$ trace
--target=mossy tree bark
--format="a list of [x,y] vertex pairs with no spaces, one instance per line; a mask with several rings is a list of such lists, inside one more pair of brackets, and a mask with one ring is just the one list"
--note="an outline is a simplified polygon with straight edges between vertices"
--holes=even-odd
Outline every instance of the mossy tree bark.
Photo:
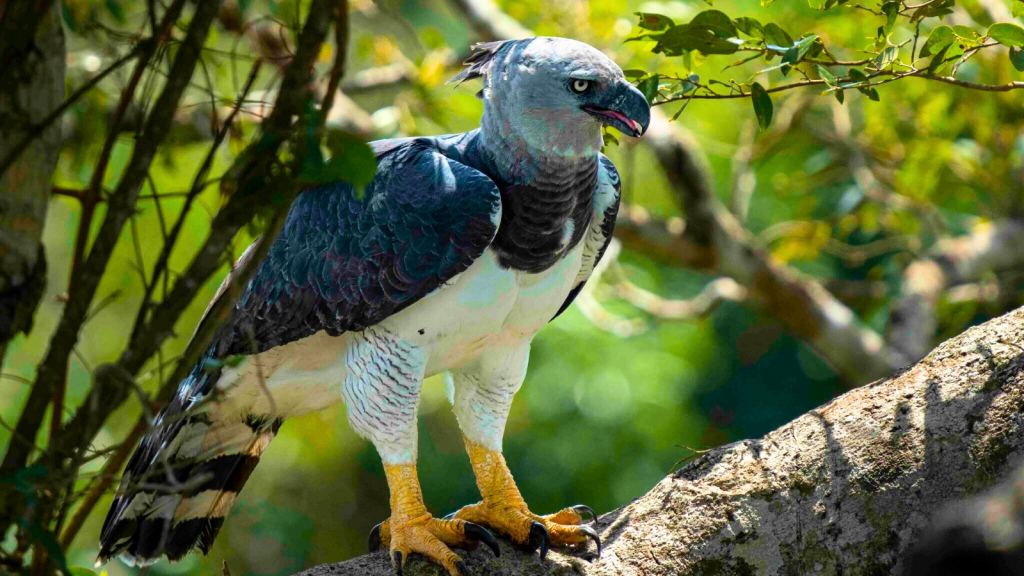
[[[45,287],[46,268],[41,239],[50,193],[50,185],[59,150],[61,131],[59,121],[44,127],[39,126],[64,101],[65,43],[58,2],[10,3],[6,10],[0,5],[0,28],[12,32],[0,42],[0,60],[4,81],[0,85],[0,160],[18,152],[9,169],[0,172],[0,359],[8,342],[16,335],[30,330],[34,313]],[[18,149],[28,134],[37,136],[19,153]]]
[[[606,546],[600,559],[591,562],[587,556],[551,552],[546,562],[503,545],[503,555],[496,559],[484,548],[465,555],[474,575],[549,574],[622,575],[662,575],[903,574],[907,553],[945,505],[984,491],[1009,474],[1021,460],[1024,430],[1024,308],[969,330],[946,342],[916,364],[891,377],[854,390],[758,439],[739,442],[712,450],[665,479],[629,505],[601,516],[597,525]],[[394,574],[386,555],[382,552],[312,569],[303,576]],[[441,574],[439,569],[421,561],[409,561],[404,574]]]

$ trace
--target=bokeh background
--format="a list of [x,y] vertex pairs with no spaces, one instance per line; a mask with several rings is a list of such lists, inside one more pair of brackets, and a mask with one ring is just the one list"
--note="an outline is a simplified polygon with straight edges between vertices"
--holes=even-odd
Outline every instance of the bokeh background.
[[[514,405],[506,433],[505,455],[527,501],[539,513],[582,502],[602,512],[627,504],[700,449],[763,434],[858,383],[844,380],[808,345],[788,333],[775,316],[746,303],[724,302],[708,314],[680,321],[661,321],[632,306],[604,283],[587,294],[588,315],[575,305],[535,339],[527,380]],[[833,100],[814,89],[777,96],[776,108],[799,116],[748,163],[754,180],[745,224],[768,254],[829,286],[873,330],[884,333],[905,267],[938,241],[1019,213],[1024,192],[1024,101],[1019,93],[987,94],[912,79],[879,88],[880,103],[849,93],[844,110],[853,128],[849,143],[869,158],[869,167],[895,201],[865,197],[854,171],[837,145]],[[240,496],[209,558],[194,555],[176,565],[156,564],[150,574],[217,573],[225,559],[233,574],[281,575],[362,554],[370,527],[388,516],[386,482],[375,450],[349,430],[342,406],[286,422]],[[352,91],[355,108],[339,106],[375,138],[465,131],[476,127],[482,110],[474,82],[455,88],[443,83],[457,71],[443,64],[481,37],[454,4],[441,0],[352,0],[348,74],[384,66],[407,66],[413,81],[384,89]],[[656,12],[682,22],[709,6],[699,1],[503,0],[497,3],[512,17],[538,34],[564,36],[592,43],[626,68],[677,73],[680,60],[650,53],[650,43],[623,41],[639,32],[633,12]],[[98,301],[71,363],[67,405],[73,407],[83,400],[93,367],[115,359],[125,344],[142,292],[137,262],[153,263],[160,250],[160,213],[144,201],[132,225],[139,242],[126,230],[100,288]],[[178,132],[161,149],[143,194],[160,193],[163,216],[172,219],[209,145],[209,86],[229,104],[248,73],[253,51],[223,28],[209,42],[207,76],[197,75],[179,113]],[[74,199],[53,198],[44,235],[49,265],[48,289],[32,334],[14,342],[5,359],[0,387],[0,417],[14,422],[62,308],[79,209]],[[438,378],[425,384],[420,414],[420,475],[428,508],[441,515],[479,498],[457,426]],[[759,136],[749,100],[693,101],[677,120],[706,154],[719,198],[727,205],[734,191],[736,155]],[[145,15],[138,2],[64,2],[68,49],[68,87],[75,88],[124,49],[113,32],[138,30]],[[760,6],[748,1],[715,0],[715,9],[782,24],[793,33],[813,31],[858,59],[857,49],[871,43],[876,17],[853,9],[819,12],[796,0]],[[79,189],[88,183],[110,110],[129,71],[124,68],[67,113],[55,185]],[[651,152],[622,136],[606,150],[624,176],[624,200],[663,220],[681,216],[675,195]],[[946,296],[940,302],[935,342],[1020,304],[1021,269],[983,278],[977,294]],[[673,300],[694,297],[714,277],[663,265],[626,247],[615,270],[637,286]],[[213,173],[223,172],[252,135],[259,117],[258,106],[275,89],[275,70],[266,66],[239,127],[217,155]],[[92,566],[108,495],[75,540],[67,559],[72,566]],[[212,184],[188,218],[184,246],[200,245],[222,197]],[[294,1],[249,0],[242,6],[245,19],[274,18],[293,26],[302,7]],[[165,362],[180,353],[217,285],[211,282],[178,324],[178,336],[163,348]],[[97,446],[115,445],[140,415],[139,402],[129,402],[110,419]],[[722,71],[736,56],[711,57],[696,69],[704,78],[746,78],[764,62]],[[963,74],[1021,79],[1007,64],[981,58],[966,65]],[[127,137],[115,147],[108,182],[115,183],[132,147]],[[965,0],[957,17],[987,21],[984,2]],[[155,391],[161,372],[155,368],[140,381],[144,390]],[[193,255],[179,249],[170,268],[182,269]],[[115,562],[104,567],[110,575],[136,573]],[[609,316],[630,327],[627,335],[610,328]],[[333,56],[329,46],[318,63],[326,70]],[[237,238],[237,255],[252,240]],[[94,474],[103,463],[98,459],[85,468]]]

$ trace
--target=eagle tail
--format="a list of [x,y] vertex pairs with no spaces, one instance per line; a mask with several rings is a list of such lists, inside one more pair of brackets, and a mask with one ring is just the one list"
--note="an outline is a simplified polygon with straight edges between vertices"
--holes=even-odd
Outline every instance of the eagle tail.
[[179,560],[196,547],[207,555],[235,499],[257,464],[261,455],[280,427],[282,419],[251,416],[229,421],[211,421],[211,412],[189,413],[177,398],[157,419],[155,428],[143,439],[128,464],[101,531],[99,562],[104,563],[116,555],[129,566],[145,566],[156,562],[163,554],[172,562]]

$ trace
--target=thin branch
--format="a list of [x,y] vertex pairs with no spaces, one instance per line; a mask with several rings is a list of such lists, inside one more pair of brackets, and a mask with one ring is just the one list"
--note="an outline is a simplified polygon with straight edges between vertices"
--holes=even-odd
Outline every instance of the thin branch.
[[[903,73],[886,70],[875,73],[872,78],[879,76],[889,76],[885,79],[877,82],[868,82],[846,86],[835,87],[828,85],[826,81],[821,79],[810,79],[786,84],[766,89],[766,93],[776,93],[803,87],[819,85],[827,86],[832,90],[866,88],[885,84],[905,78],[912,77],[935,81],[974,90],[990,92],[1007,92],[1024,88],[1024,81],[1015,81],[1003,84],[990,85],[971,82],[962,80],[949,76],[938,76],[927,73],[927,69],[921,69]],[[719,93],[689,94],[656,101],[652,106],[658,106],[680,101],[691,100],[717,100],[749,98],[751,93],[741,91],[724,94]]]
[[157,279],[164,278],[164,298],[166,299],[167,266],[172,252],[185,223],[191,205],[207,184],[207,176],[212,166],[215,154],[230,130],[232,124],[261,69],[261,61],[257,60],[251,69],[244,87],[231,111],[215,137],[208,152],[194,178],[192,185],[187,193],[179,216],[169,234],[165,234],[163,248],[153,270],[153,283],[147,286],[134,325],[130,341],[137,340],[138,332],[144,328],[147,314],[151,307],[153,292]]
[[[209,236],[189,267],[177,280],[166,298],[154,311],[145,328],[137,333],[116,363],[97,368],[96,382],[78,413],[65,426],[44,460],[44,464],[53,464],[72,454],[85,450],[92,441],[109,414],[126,400],[133,378],[172,332],[180,313],[193,301],[197,291],[221,265],[221,257],[239,229],[251,220],[260,205],[267,203],[267,194],[278,193],[282,196],[265,237],[268,251],[276,228],[281,225],[291,200],[298,191],[299,183],[285,173],[278,171],[277,151],[292,131],[292,116],[301,115],[306,104],[313,71],[312,65],[324,39],[331,21],[330,3],[325,0],[314,0],[299,40],[296,55],[286,70],[273,112],[263,124],[261,137],[247,148],[229,172],[235,180],[234,192],[212,223]],[[214,322],[202,322],[177,368],[161,389],[159,399],[164,399],[173,393],[184,373],[191,369],[208,343],[207,330],[211,335],[216,326]],[[257,267],[248,265],[241,270],[237,281],[244,284]],[[232,301],[229,295],[213,304],[230,309]]]
[[338,0],[335,10],[335,38],[336,52],[318,121],[317,132],[321,134],[336,98],[338,89],[345,72],[345,65],[347,57],[347,45],[349,20],[348,15],[348,0]]
[[138,442],[146,432],[148,427],[145,420],[140,418],[126,438],[104,465],[95,482],[90,485],[86,494],[79,505],[60,538],[61,548],[67,550],[99,500],[111,486]]
[[[220,2],[207,2],[200,5],[193,16],[186,38],[179,47],[170,76],[148,119],[118,186],[108,201],[108,209],[87,261],[73,273],[71,284],[76,289],[69,299],[45,357],[38,367],[37,379],[17,425],[20,437],[35,438],[46,406],[66,372],[68,358],[78,339],[79,333],[98,285],[125,223],[132,213],[138,193],[157,148],[169,131],[176,106],[194,69],[203,44]],[[0,477],[10,474],[26,464],[28,447],[19,442],[12,442],[0,468]],[[172,14],[172,22],[178,15]],[[182,5],[181,1],[171,7]],[[10,502],[7,509],[15,504]]]

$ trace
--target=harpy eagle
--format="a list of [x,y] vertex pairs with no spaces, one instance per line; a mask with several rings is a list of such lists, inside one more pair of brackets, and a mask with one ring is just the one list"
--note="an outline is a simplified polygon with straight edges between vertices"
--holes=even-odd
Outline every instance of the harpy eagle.
[[[371,532],[371,548],[388,547],[398,573],[411,552],[422,554],[456,576],[469,571],[450,547],[474,548],[482,541],[498,553],[490,528],[524,547],[577,546],[599,537],[582,519],[583,505],[547,515],[534,514],[524,501],[501,454],[503,430],[514,395],[524,381],[532,339],[541,328],[564,311],[582,289],[610,241],[619,203],[619,175],[602,153],[602,126],[611,126],[630,136],[641,137],[650,122],[650,105],[611,59],[586,44],[557,37],[477,44],[456,81],[484,78],[482,127],[459,135],[384,140],[371,143],[379,162],[375,178],[362,195],[342,182],[308,189],[296,198],[281,232],[203,358],[191,372],[131,458],[102,529],[100,560],[118,556],[130,565],[147,565],[164,555],[174,562],[196,547],[207,553],[233,502],[285,418],[320,410],[344,399],[351,427],[374,444],[382,459],[390,492],[391,516]],[[423,378],[447,372],[452,402],[483,500],[437,519],[425,509],[417,476],[417,408]]]

